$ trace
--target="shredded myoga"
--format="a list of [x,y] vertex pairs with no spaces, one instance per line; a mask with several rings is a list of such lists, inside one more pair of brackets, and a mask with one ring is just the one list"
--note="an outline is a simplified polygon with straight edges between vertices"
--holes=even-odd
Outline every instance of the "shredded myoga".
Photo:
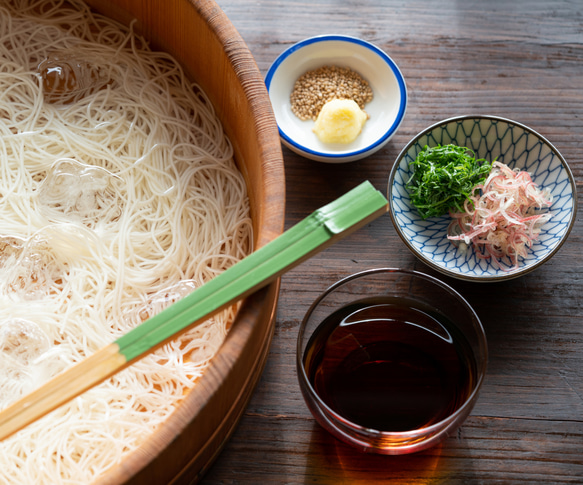
[[[541,226],[551,217],[548,210],[552,203],[552,196],[548,190],[537,187],[528,172],[515,170],[500,162],[493,162],[491,173],[483,184],[474,187],[474,195],[465,201],[464,212],[451,213],[453,220],[448,229],[448,238],[473,247],[478,258],[491,259],[496,266],[503,270],[508,270],[518,267],[519,258],[527,257],[527,250],[539,236]],[[505,264],[505,260],[511,263]]]
[[[250,253],[252,229],[245,183],[233,160],[233,150],[205,94],[185,77],[179,65],[167,54],[150,51],[145,41],[130,30],[92,12],[78,0],[10,0],[0,5],[0,263],[0,409],[120,336],[137,325]],[[231,308],[0,443],[0,484],[89,484],[142,443],[168,417],[199,378],[223,340],[236,309]]]

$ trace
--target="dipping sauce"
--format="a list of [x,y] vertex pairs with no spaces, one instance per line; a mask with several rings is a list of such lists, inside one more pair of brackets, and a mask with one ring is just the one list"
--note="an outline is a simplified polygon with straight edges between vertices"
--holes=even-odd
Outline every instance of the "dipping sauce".
[[384,298],[364,300],[339,309],[324,320],[310,338],[303,357],[303,361],[309,381],[319,396],[332,410],[353,423],[371,429],[396,432],[414,430],[429,426],[450,416],[465,402],[472,391],[477,377],[477,369],[475,357],[467,340],[447,319],[417,302]]

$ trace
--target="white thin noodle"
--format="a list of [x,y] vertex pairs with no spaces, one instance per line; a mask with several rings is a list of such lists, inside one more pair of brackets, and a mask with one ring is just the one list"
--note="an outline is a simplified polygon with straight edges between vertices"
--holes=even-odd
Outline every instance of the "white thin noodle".
[[[250,252],[251,226],[245,183],[233,162],[232,149],[204,93],[186,80],[180,68],[167,54],[148,51],[143,40],[113,22],[90,13],[86,7],[75,2],[75,10],[57,0],[39,2],[19,0],[0,7],[0,408],[115,339],[143,320],[216,275]],[[172,412],[186,392],[192,388],[225,336],[233,309],[213,319],[35,423],[0,444],[0,484],[30,484],[89,483],[141,444]],[[54,51],[72,52],[105,70],[108,83],[74,103],[45,102],[37,66]]]

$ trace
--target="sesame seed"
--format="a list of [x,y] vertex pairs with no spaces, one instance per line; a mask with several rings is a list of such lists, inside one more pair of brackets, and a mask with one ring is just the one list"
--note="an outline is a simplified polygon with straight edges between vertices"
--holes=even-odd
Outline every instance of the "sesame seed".
[[317,69],[306,72],[296,80],[290,98],[292,112],[300,119],[304,121],[310,119],[315,121],[324,104],[333,99],[353,99],[363,111],[365,105],[373,99],[373,92],[368,82],[352,69],[335,66],[324,66]]

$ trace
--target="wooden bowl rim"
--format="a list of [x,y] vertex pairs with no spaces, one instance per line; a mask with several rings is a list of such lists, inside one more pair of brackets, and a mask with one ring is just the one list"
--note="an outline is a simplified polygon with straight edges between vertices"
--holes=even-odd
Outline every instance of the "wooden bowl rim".
[[[188,393],[168,419],[151,434],[147,440],[127,455],[119,465],[115,465],[96,480],[98,484],[124,483],[154,463],[155,459],[181,434],[204,406],[198,399],[197,389],[205,389],[204,393],[215,393],[221,385],[212,378],[217,375],[224,376],[232,370],[236,361],[233,356],[240,357],[243,348],[237,338],[237,321],[255,318],[261,308],[270,313],[268,328],[264,336],[266,340],[263,353],[256,356],[253,366],[258,372],[253,384],[253,389],[264,367],[274,329],[277,300],[280,284],[279,279],[263,290],[259,291],[245,300],[224,342],[193,390]],[[278,150],[267,169],[262,170],[269,174],[271,180],[279,180],[285,185],[283,159],[277,126],[263,78],[251,53],[236,29],[214,0],[188,0],[189,4],[194,8],[208,26],[211,32],[225,48],[225,52],[248,99],[255,123],[255,132],[261,145],[277,146]],[[279,184],[265,184],[263,202],[269,201],[272,216],[264,219],[261,231],[262,239],[256,238],[257,244],[262,245],[283,232],[285,207],[285,192]],[[250,391],[234,423],[238,422],[250,395]],[[221,449],[234,429],[233,425],[221,443]],[[212,451],[211,462],[216,456],[220,449]],[[230,354],[229,359],[220,359],[221,354]],[[236,69],[242,65],[244,69]],[[240,72],[244,72],[244,80]]]

